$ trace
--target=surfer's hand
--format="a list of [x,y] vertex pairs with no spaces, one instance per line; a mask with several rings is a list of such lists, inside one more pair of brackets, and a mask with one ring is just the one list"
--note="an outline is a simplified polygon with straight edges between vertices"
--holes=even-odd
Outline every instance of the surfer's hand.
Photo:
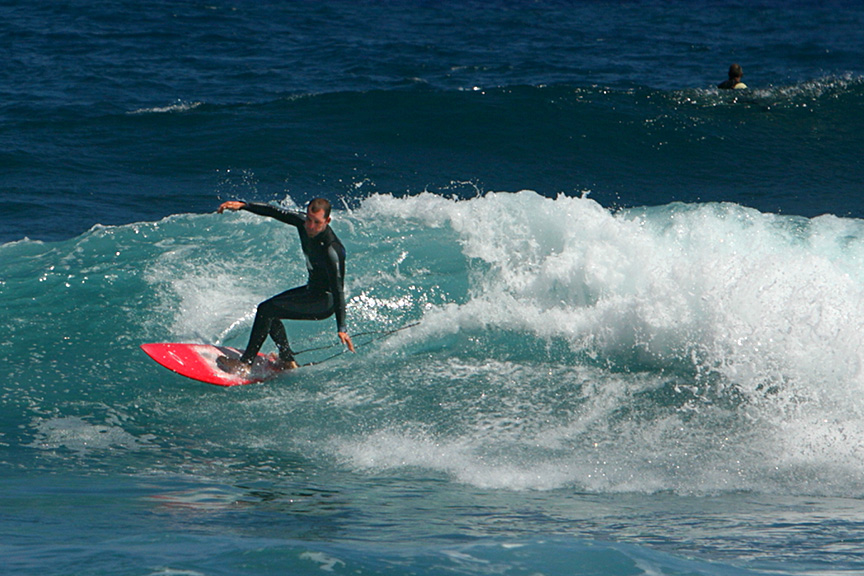
[[217,211],[220,215],[226,209],[234,211],[242,209],[247,203],[240,201],[227,201],[220,205]]
[[345,332],[338,332],[338,335],[342,343],[348,347],[349,351],[354,352],[355,348],[351,339],[349,335]]

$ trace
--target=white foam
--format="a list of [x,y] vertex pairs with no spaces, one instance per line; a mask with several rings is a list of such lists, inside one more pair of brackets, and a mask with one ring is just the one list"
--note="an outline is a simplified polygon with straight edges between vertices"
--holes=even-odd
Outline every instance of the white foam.
[[[402,199],[380,196],[370,198],[357,213],[358,218],[403,218],[427,227],[451,229],[470,265],[468,298],[427,310],[422,326],[401,340],[438,338],[457,333],[493,334],[505,331],[568,342],[573,351],[616,366],[630,376],[609,394],[595,392],[590,405],[596,413],[584,423],[587,407],[573,411],[571,424],[555,424],[533,437],[540,444],[561,445],[586,459],[585,435],[621,442],[598,453],[592,473],[569,456],[483,460],[475,436],[427,437],[421,425],[410,431],[383,431],[341,446],[342,457],[360,467],[422,466],[440,470],[472,484],[541,488],[571,481],[604,489],[749,489],[775,483],[776,468],[802,467],[813,470],[826,466],[842,477],[861,473],[864,448],[855,440],[864,407],[861,335],[864,331],[864,222],[830,216],[808,219],[767,214],[733,204],[677,205],[612,213],[587,198],[543,198],[529,191],[515,194],[491,194],[462,202],[428,194]],[[639,414],[650,420],[632,428],[620,422],[604,430],[602,420],[633,406],[635,394],[666,385],[666,374],[691,374],[692,399],[670,408],[669,416]],[[733,395],[732,407],[714,406],[716,394]],[[612,372],[597,377],[605,386],[617,380]],[[650,374],[644,382],[634,377],[633,371]],[[542,408],[526,418],[545,418]],[[495,440],[520,444],[506,435]]]
[[459,235],[465,256],[487,264],[472,280],[472,298],[462,305],[441,307],[429,316],[430,323],[451,326],[490,326],[524,330],[543,337],[564,336],[580,347],[589,342],[607,354],[636,345],[648,358],[688,357],[698,351],[697,361],[721,370],[745,388],[779,367],[789,377],[861,384],[861,348],[854,336],[864,330],[864,223],[831,217],[809,221],[760,213],[735,205],[687,206],[613,214],[586,198],[545,199],[529,192],[516,194],[492,194],[470,201],[457,202],[426,194],[413,199],[372,198],[364,208],[419,219],[433,226],[450,225]]
[[497,489],[546,489],[555,488],[573,480],[572,476],[560,468],[560,463],[554,462],[525,466],[486,460],[479,445],[467,437],[444,442],[421,434],[395,430],[379,432],[359,440],[339,442],[338,449],[340,456],[354,468],[370,470],[389,470],[408,467],[417,467],[437,470],[446,473],[458,481],[484,488]]
[[179,101],[168,106],[143,108],[137,109],[127,113],[134,115],[141,114],[180,113],[195,109],[203,104],[202,102],[185,102]]
[[93,424],[81,418],[69,416],[60,418],[38,419],[33,423],[36,433],[34,441],[29,446],[43,450],[56,450],[62,448],[81,454],[96,450],[104,450],[117,447],[129,450],[137,450],[149,443],[153,436],[138,438],[125,431],[119,425],[105,424]]
[[299,558],[317,564],[319,569],[326,572],[334,572],[337,567],[343,568],[346,566],[345,562],[328,554],[321,552],[315,552],[307,551],[300,554]]

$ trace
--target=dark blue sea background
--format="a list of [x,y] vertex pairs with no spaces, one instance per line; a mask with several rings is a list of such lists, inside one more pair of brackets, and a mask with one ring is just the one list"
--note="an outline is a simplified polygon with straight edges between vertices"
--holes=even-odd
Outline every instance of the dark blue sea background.
[[[0,562],[15,575],[501,574],[505,575],[850,574],[864,571],[864,89],[864,5],[858,2],[707,1],[533,2],[21,1],[0,2],[0,382]],[[293,229],[248,213],[215,214],[225,199],[268,202],[299,209],[319,195],[334,203],[333,227],[348,249],[348,315],[358,352],[337,355],[334,321],[288,323],[289,335],[310,366],[263,384],[223,389],[187,380],[154,364],[138,347],[148,341],[185,341],[244,346],[258,301],[305,281],[305,268]],[[733,61],[742,64],[747,90],[717,90]]]

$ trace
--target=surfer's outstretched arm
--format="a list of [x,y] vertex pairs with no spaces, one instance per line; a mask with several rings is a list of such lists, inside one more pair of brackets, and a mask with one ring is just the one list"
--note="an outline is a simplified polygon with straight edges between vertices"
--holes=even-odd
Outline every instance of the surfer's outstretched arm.
[[266,204],[241,201],[226,201],[219,206],[217,212],[221,214],[226,210],[236,211],[239,210],[245,210],[257,215],[270,217],[299,228],[303,226],[305,221],[306,216],[295,212]]

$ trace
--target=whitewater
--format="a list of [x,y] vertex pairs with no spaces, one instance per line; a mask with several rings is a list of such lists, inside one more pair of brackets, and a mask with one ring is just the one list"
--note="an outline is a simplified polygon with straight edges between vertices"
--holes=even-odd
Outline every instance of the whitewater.
[[[341,377],[329,386],[336,399],[365,407],[354,427],[317,430],[312,446],[353,468],[375,470],[417,466],[476,486],[519,489],[548,489],[573,486],[594,491],[683,491],[749,490],[854,496],[861,492],[861,392],[862,264],[861,222],[829,216],[808,219],[765,214],[733,204],[677,205],[611,212],[587,197],[547,199],[528,191],[457,201],[426,193],[413,198],[370,197],[359,209],[336,213],[335,225],[350,251],[349,305],[353,331],[376,335],[419,321],[418,325],[384,339],[372,338],[355,357],[342,356],[310,371],[319,378],[333,370]],[[258,300],[303,281],[303,266],[271,266],[273,257],[298,250],[285,227],[250,216],[178,215],[159,222],[97,228],[63,243],[18,242],[4,245],[3,297],[6,310],[7,402],[29,406],[17,424],[31,434],[47,425],[37,399],[47,388],[62,396],[63,382],[83,381],[85,396],[125,395],[153,385],[194,390],[197,386],[150,364],[135,347],[145,341],[194,341],[243,346]],[[324,322],[294,327],[301,342],[328,343],[333,328]],[[302,389],[309,376],[298,372],[281,384]]]

